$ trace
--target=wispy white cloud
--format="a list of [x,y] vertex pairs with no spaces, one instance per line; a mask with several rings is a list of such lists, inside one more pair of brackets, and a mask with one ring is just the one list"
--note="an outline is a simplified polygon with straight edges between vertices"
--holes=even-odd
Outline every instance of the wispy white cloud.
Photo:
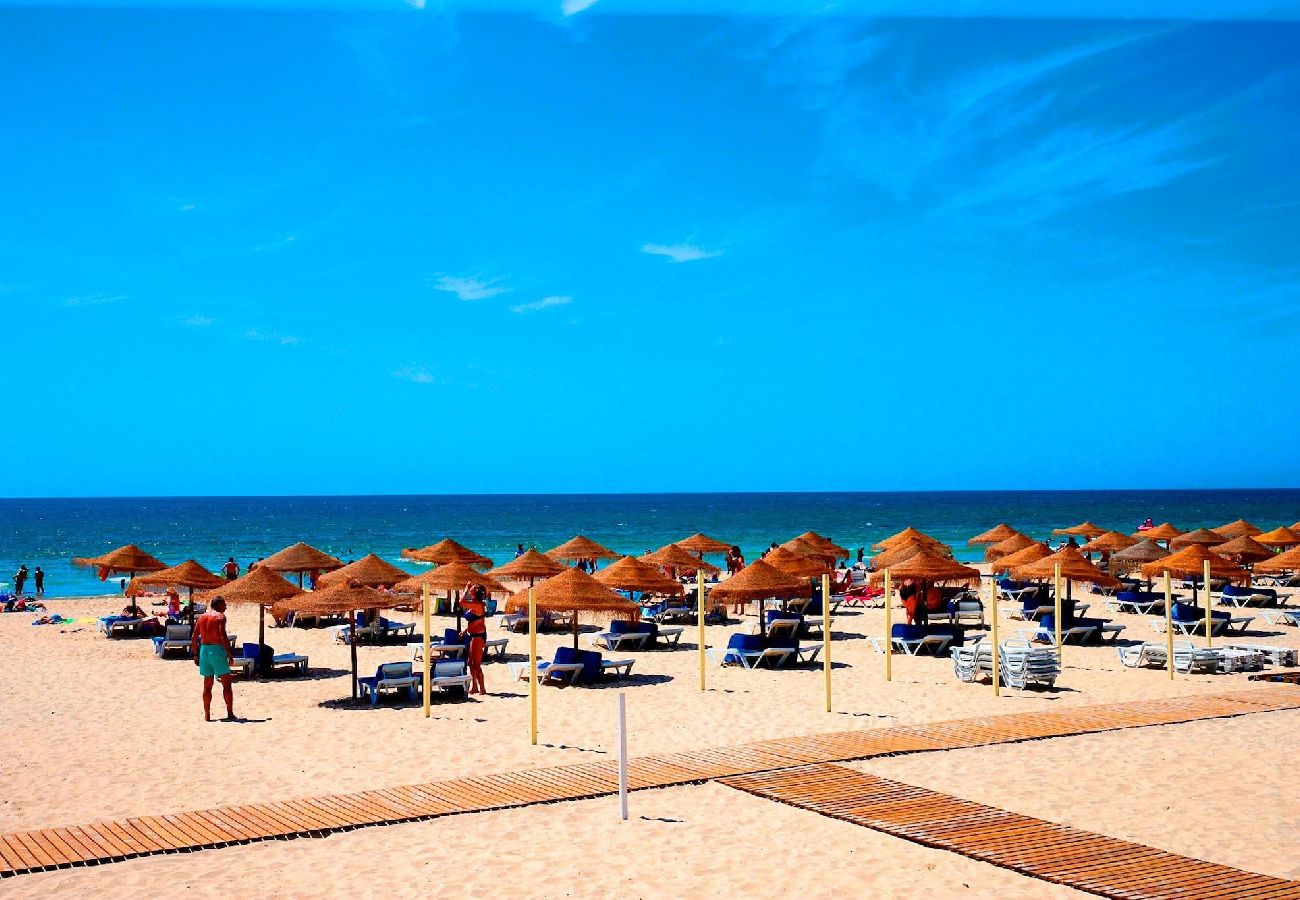
[[76,295],[68,298],[64,301],[64,305],[70,308],[94,306],[119,302],[127,299],[127,295],[123,294],[91,293],[93,294]]
[[503,278],[498,278],[485,280],[475,276],[457,276],[441,275],[430,281],[434,290],[455,294],[461,301],[475,301],[489,298],[509,292],[510,288],[501,285]]
[[511,307],[511,311],[515,313],[527,313],[569,305],[572,301],[572,296],[555,295],[546,297],[534,302],[516,305]]
[[208,316],[200,314],[194,314],[184,320],[183,324],[192,327],[208,327],[214,324],[215,320]]
[[181,204],[177,207],[177,211],[184,213],[194,212],[200,210],[201,208],[198,204],[191,202],[186,202]]
[[598,0],[561,0],[560,6],[561,14],[565,17],[573,16],[586,10],[595,5]]
[[297,336],[280,334],[272,332],[267,332],[257,328],[249,328],[242,333],[242,337],[248,340],[253,341],[276,343],[282,346],[296,346],[304,343],[304,339]]
[[640,248],[641,252],[652,255],[663,256],[675,263],[682,263],[713,258],[722,255],[723,251],[719,250],[708,250],[690,243],[681,243],[670,245],[647,243]]
[[432,384],[435,380],[434,376],[423,366],[404,366],[393,371],[392,374],[396,378],[409,381],[418,384]]

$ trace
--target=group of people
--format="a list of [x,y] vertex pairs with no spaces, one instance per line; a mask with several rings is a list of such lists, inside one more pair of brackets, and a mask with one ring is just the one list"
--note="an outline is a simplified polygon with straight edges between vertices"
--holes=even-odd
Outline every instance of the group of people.
[[[13,577],[15,596],[23,597],[29,575],[29,570],[25,564],[21,564],[19,568]],[[38,565],[30,576],[33,581],[34,595],[38,597],[43,596],[45,592],[45,573]]]

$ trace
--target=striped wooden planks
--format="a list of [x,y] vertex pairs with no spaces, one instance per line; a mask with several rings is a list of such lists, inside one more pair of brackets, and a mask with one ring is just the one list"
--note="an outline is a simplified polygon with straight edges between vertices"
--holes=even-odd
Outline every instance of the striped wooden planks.
[[788,769],[723,778],[720,783],[755,795],[853,823],[920,844],[953,852],[1027,875],[1103,896],[1131,900],[1202,900],[1249,897],[1300,900],[1300,883],[1237,869],[1003,810],[832,764],[815,764]]
[[[427,819],[449,815],[609,795],[617,791],[617,765],[611,761],[485,775],[353,793],[228,807],[75,826],[0,834],[0,876],[116,861],[151,854],[191,851],[264,840],[315,836],[362,827]],[[1003,715],[752,742],[748,744],[658,755],[628,761],[631,789],[666,787],[773,770],[898,754],[953,749],[1300,708],[1300,686],[1273,685],[1215,695]]]

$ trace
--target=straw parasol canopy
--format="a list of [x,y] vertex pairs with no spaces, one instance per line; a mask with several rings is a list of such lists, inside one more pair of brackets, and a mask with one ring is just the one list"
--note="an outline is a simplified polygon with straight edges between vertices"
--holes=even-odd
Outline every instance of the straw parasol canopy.
[[1147,578],[1154,578],[1168,571],[1171,575],[1194,579],[1202,576],[1204,563],[1208,560],[1210,564],[1210,573],[1212,578],[1221,578],[1235,582],[1249,583],[1250,573],[1213,552],[1202,544],[1194,543],[1177,552],[1158,560],[1144,564],[1141,568],[1142,575]]
[[1036,543],[998,559],[993,565],[994,572],[1011,570],[1037,561],[1052,555],[1052,551],[1043,543]]
[[1127,572],[1137,568],[1146,563],[1165,558],[1170,555],[1169,551],[1161,547],[1152,540],[1142,540],[1132,546],[1113,554],[1110,558],[1110,567],[1113,572]]
[[358,695],[357,644],[355,637],[355,611],[360,610],[392,608],[399,601],[394,595],[382,593],[355,580],[344,580],[311,592],[305,592],[279,602],[272,608],[276,617],[282,617],[292,612],[304,615],[348,615],[354,638],[349,641],[352,667],[352,696],[355,701]]
[[948,546],[942,542],[922,532],[914,527],[911,526],[873,545],[871,549],[878,551],[891,549],[895,546],[916,539],[934,548],[940,548],[944,551],[949,550]]
[[340,560],[304,542],[298,542],[275,553],[259,562],[256,567],[269,569],[275,572],[284,573],[326,572],[341,568],[345,564]]
[[1107,587],[1116,587],[1119,583],[1117,579],[1103,572],[1086,558],[1078,548],[1067,546],[1050,555],[1032,563],[1013,569],[1012,573],[1015,578],[1025,580],[1046,580],[1054,577],[1056,565],[1060,565],[1062,578],[1072,582],[1085,582]]
[[1094,538],[1106,533],[1107,530],[1088,521],[1082,523],[1064,528],[1053,529],[1052,535],[1073,536],[1081,536],[1090,539]]
[[494,568],[488,574],[498,579],[511,580],[534,580],[540,578],[548,578],[563,572],[566,567],[552,558],[533,549],[529,549],[524,553],[505,565]]
[[1300,533],[1288,527],[1281,526],[1270,531],[1256,535],[1254,539],[1260,544],[1271,547],[1288,547],[1300,545]]
[[370,553],[361,559],[320,577],[317,583],[318,587],[327,587],[355,582],[370,587],[390,587],[411,577],[411,573],[405,571],[387,562],[374,553]]
[[128,574],[132,576],[139,572],[153,572],[168,568],[166,564],[133,544],[127,544],[98,557],[74,558],[72,562],[76,565],[96,568],[107,574]]
[[884,551],[871,558],[870,567],[877,572],[909,559],[922,550],[928,549],[928,545],[921,542],[913,540]]
[[705,535],[701,533],[696,533],[690,537],[676,543],[685,549],[697,554],[714,553],[726,553],[730,551],[732,545],[728,543]]
[[209,604],[219,596],[231,605],[254,604],[259,605],[259,621],[258,644],[265,644],[265,611],[266,607],[303,593],[302,588],[294,585],[268,567],[257,566],[244,576],[230,581],[223,581],[219,587],[198,593],[191,599]]
[[494,564],[490,558],[473,551],[451,538],[446,538],[436,543],[422,548],[406,548],[401,551],[401,558],[440,565],[456,562],[463,563],[475,568],[488,569]]
[[[936,553],[927,548],[923,548],[918,553],[888,570],[895,582],[910,581],[929,583],[978,583],[981,576],[978,570],[962,565],[950,557]],[[872,574],[871,581],[883,581],[884,571],[879,571]]]
[[642,555],[640,559],[670,570],[702,571],[709,573],[719,573],[719,568],[699,559],[677,544],[669,544],[651,553]]
[[578,613],[586,613],[598,618],[607,619],[625,617],[633,621],[639,618],[639,607],[592,576],[575,568],[567,568],[562,572],[541,582],[534,587],[514,594],[506,601],[506,612],[527,612],[529,603],[528,594],[532,591],[538,612],[569,613],[573,615],[573,632],[574,648],[578,648]]
[[968,546],[989,545],[998,543],[1020,533],[1018,530],[1006,523],[999,524],[971,538],[967,542]]
[[827,574],[831,571],[831,565],[823,558],[816,558],[799,554],[783,546],[771,550],[762,558],[767,564],[797,578],[811,579]]
[[986,562],[994,562],[1005,556],[1038,543],[1024,534],[1016,534],[1011,537],[990,546],[985,549],[984,557]]
[[1226,538],[1235,538],[1245,536],[1258,536],[1263,530],[1242,518],[1233,522],[1211,529]]
[[658,566],[631,556],[626,556],[596,573],[595,579],[608,587],[619,590],[665,595],[681,595],[684,589],[680,583],[666,576]]
[[468,564],[463,562],[449,562],[394,584],[392,588],[394,593],[413,594],[421,594],[426,585],[431,592],[463,591],[467,585],[482,586],[488,593],[509,594],[509,590],[491,575],[478,572]]
[[1206,546],[1212,546],[1224,543],[1228,540],[1216,532],[1205,528],[1201,528],[1194,531],[1183,534],[1171,539],[1169,546],[1175,551],[1195,544]]
[[1292,531],[1300,534],[1300,521],[1295,522],[1288,528]]
[[556,547],[546,551],[546,555],[554,559],[569,562],[587,559],[595,560],[602,559],[617,559],[623,555],[612,550],[580,534]]
[[800,537],[796,537],[780,545],[780,548],[797,555],[826,562],[828,571],[833,567],[835,562],[840,558],[839,554],[835,551],[808,541]]
[[1212,552],[1241,564],[1248,564],[1266,560],[1274,556],[1275,552],[1248,535],[1242,535],[1229,541],[1212,547]]
[[835,543],[828,538],[814,531],[810,530],[797,536],[794,540],[804,542],[818,548],[824,552],[834,553],[836,560],[849,558],[851,552],[846,548]]
[[1300,547],[1293,548],[1256,565],[1253,570],[1257,573],[1270,573],[1279,574],[1284,572],[1300,570]]
[[1083,553],[1097,552],[1108,553],[1113,553],[1135,545],[1140,542],[1137,539],[1118,531],[1109,531],[1090,540],[1078,548]]
[[1182,534],[1181,530],[1168,521],[1160,525],[1133,533],[1132,536],[1140,540],[1163,541],[1168,541]]
[[226,579],[213,573],[191,558],[179,565],[134,577],[129,584],[126,591],[128,596],[136,596],[144,592],[144,588],[151,586],[172,586],[189,588],[192,595],[194,588],[203,589],[214,588],[228,583]]
[[807,581],[787,573],[763,559],[757,559],[739,572],[713,588],[710,596],[723,601],[739,602],[777,597],[803,596],[809,592],[809,585]]

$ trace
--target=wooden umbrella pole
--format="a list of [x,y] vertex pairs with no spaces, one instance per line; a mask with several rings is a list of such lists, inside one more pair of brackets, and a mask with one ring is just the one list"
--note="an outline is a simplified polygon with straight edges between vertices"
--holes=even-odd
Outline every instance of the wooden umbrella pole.
[[1000,678],[998,632],[998,585],[996,579],[992,579],[990,584],[991,588],[991,632],[992,654],[992,678],[995,697],[1000,695]]
[[705,603],[704,578],[702,570],[697,570],[697,612],[700,691],[706,691],[706,652],[705,629]]
[[423,681],[423,712],[425,718],[429,718],[431,714],[430,642],[431,620],[429,591],[427,583],[422,586],[423,644]]
[[536,746],[538,729],[537,722],[537,671],[536,606],[534,590],[530,585],[528,596],[529,642],[529,666],[530,740],[532,745]]
[[1055,635],[1055,642],[1059,654],[1063,655],[1062,632],[1062,601],[1061,597],[1062,575],[1060,563],[1055,563],[1054,568],[1054,596],[1055,608],[1054,613]]
[[891,571],[886,567],[883,580],[885,616],[885,677],[887,682],[892,681],[892,632]]
[[1211,576],[1211,567],[1210,560],[1206,559],[1203,563],[1203,575],[1205,610],[1204,626],[1206,634],[1207,648],[1212,647],[1212,608],[1210,580]]
[[359,693],[357,652],[356,648],[358,638],[357,634],[355,610],[349,610],[349,639],[352,673],[352,700],[358,699]]
[[832,711],[832,677],[830,619],[830,580],[828,575],[823,574],[821,581],[822,602],[823,662],[825,689],[825,709],[828,713]]
[[1169,677],[1172,681],[1174,677],[1174,669],[1172,611],[1172,588],[1170,571],[1165,570],[1164,576],[1165,612],[1166,638],[1167,667]]

